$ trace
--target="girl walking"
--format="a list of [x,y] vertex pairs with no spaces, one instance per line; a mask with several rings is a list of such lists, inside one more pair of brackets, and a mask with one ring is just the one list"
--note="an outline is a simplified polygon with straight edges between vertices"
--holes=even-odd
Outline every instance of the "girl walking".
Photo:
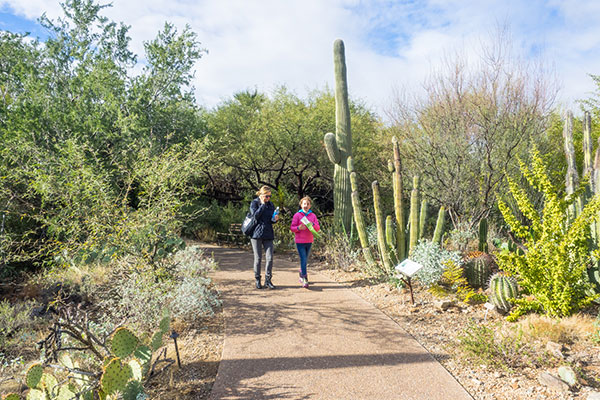
[[291,231],[295,233],[295,241],[300,260],[300,282],[304,288],[308,288],[309,285],[307,275],[307,262],[314,239],[314,236],[303,221],[307,221],[312,224],[315,231],[319,231],[320,229],[318,219],[311,209],[311,198],[307,196],[300,200],[300,205],[301,209],[293,216],[292,222],[290,227]]

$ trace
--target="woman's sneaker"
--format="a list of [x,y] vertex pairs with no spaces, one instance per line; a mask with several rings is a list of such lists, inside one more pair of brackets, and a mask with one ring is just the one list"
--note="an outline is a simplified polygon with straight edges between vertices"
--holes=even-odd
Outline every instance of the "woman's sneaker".
[[303,288],[307,288],[309,287],[309,283],[307,279],[308,278],[301,278],[302,282],[302,286]]

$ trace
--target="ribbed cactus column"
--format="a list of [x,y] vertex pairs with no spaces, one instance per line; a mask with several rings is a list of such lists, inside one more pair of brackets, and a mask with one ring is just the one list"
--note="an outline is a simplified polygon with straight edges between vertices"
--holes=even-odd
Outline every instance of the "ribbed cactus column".
[[403,202],[403,188],[401,172],[402,169],[398,139],[394,136],[392,140],[394,158],[393,167],[394,165],[393,186],[394,204],[396,223],[396,240],[397,242],[396,247],[399,261],[405,260],[406,256],[406,243],[405,226]]
[[349,107],[344,44],[342,40],[338,39],[334,43],[335,98],[336,110],[336,134],[326,133],[324,140],[329,158],[335,164],[334,169],[334,229],[339,232],[350,233],[352,215],[351,200],[351,186],[349,173],[347,167],[347,158],[352,155],[352,139],[351,134],[350,111]]
[[379,184],[377,181],[373,181],[372,184],[373,198],[376,221],[377,231],[377,239],[383,265],[385,272],[391,272],[392,268],[391,262],[386,244],[384,222],[383,217],[383,213],[381,208],[380,195]]
[[587,176],[589,179],[589,186],[590,190],[587,194],[587,197],[591,197],[594,192],[595,183],[593,177],[594,166],[593,153],[593,146],[591,134],[591,118],[590,114],[587,110],[584,114],[583,127],[583,141],[584,163],[583,176]]
[[441,206],[438,212],[438,216],[435,229],[432,240],[434,243],[441,244],[441,242],[443,234],[445,218],[445,210],[444,206]]
[[362,209],[358,192],[357,175],[354,170],[352,157],[348,157],[347,167],[350,174],[350,179],[352,192],[351,195],[354,219],[365,260],[368,266],[373,267],[375,263],[369,244],[362,213]]
[[488,223],[487,218],[482,218],[479,223],[479,234],[478,241],[479,239],[478,249],[479,251],[487,253],[488,251],[487,234],[488,236]]
[[409,248],[409,253],[413,251],[418,242],[419,234],[418,230],[419,224],[419,177],[414,175],[413,180],[413,188],[411,192],[410,207],[410,225]]
[[419,217],[419,239],[420,239],[424,238],[425,232],[425,228],[427,215],[427,211],[428,205],[427,200],[426,200],[423,195],[423,199],[421,201],[421,205]]
[[[563,130],[564,146],[567,164],[566,183],[566,191],[567,195],[572,195],[577,187],[579,178],[578,175],[575,158],[575,152],[573,142],[573,117],[572,112],[568,111],[565,118]],[[578,198],[569,208],[569,216],[573,221],[581,211],[581,203]]]

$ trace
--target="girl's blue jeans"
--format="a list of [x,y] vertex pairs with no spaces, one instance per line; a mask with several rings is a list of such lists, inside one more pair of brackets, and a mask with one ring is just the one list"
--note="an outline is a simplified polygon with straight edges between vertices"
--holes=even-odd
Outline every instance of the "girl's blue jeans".
[[307,262],[310,252],[312,244],[313,243],[296,243],[297,249],[300,259],[300,273],[301,277],[307,277]]

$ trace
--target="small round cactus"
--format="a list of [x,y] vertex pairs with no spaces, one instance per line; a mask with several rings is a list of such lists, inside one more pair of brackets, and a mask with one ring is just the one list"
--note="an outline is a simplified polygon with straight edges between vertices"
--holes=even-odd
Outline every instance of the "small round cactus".
[[517,297],[519,293],[518,286],[515,278],[504,273],[500,272],[495,274],[491,277],[489,285],[490,287],[490,301],[500,312],[509,312],[512,306],[509,300]]

